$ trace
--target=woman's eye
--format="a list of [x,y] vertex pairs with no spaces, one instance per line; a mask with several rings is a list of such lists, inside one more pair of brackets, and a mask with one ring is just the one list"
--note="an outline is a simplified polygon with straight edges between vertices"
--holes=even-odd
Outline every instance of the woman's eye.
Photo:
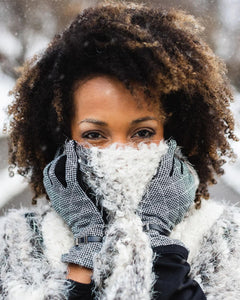
[[84,134],[83,133],[82,138],[86,139],[95,140],[99,139],[104,138],[99,132],[89,132]]
[[142,138],[150,138],[156,134],[154,133],[156,132],[145,129],[141,129],[143,130],[140,130],[133,135],[133,137]]

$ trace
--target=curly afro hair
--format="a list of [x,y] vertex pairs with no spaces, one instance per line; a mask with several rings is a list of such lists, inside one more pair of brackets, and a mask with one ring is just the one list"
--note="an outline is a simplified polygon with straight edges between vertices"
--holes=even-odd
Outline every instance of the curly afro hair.
[[197,171],[200,179],[200,184],[196,194],[196,208],[200,207],[201,198],[209,199],[208,185],[216,183],[215,176],[224,174],[222,167],[228,157],[233,159],[234,155],[228,139],[238,140],[234,133],[234,121],[229,106],[233,99],[226,73],[225,64],[217,57],[200,37],[203,28],[199,24],[194,17],[182,11],[172,9],[168,11],[157,8],[149,8],[142,4],[108,2],[86,9],[78,15],[63,33],[56,35],[43,54],[36,56],[26,63],[12,93],[15,99],[8,112],[11,118],[9,145],[9,163],[16,167],[21,175],[28,177],[36,198],[46,194],[43,184],[43,169],[54,157],[56,150],[70,135],[70,122],[74,112],[73,105],[74,84],[97,74],[111,75],[121,81],[132,94],[137,87],[143,90],[148,102],[158,104],[165,114],[164,133],[165,140],[170,137],[175,139]]

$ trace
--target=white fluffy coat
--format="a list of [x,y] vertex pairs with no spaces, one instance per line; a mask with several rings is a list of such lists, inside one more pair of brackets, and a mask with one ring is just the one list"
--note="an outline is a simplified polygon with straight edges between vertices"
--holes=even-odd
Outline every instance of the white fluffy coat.
[[[67,226],[57,214],[47,204],[32,208],[24,208],[17,210],[12,210],[5,216],[0,218],[0,289],[1,293],[0,299],[9,300],[24,300],[66,299],[67,288],[65,281],[67,265],[61,262],[61,254],[66,253],[73,244],[73,237]],[[240,211],[238,207],[215,201],[211,199],[202,203],[202,209],[196,210],[193,206],[185,219],[173,230],[171,237],[181,239],[190,250],[189,261],[191,268],[191,276],[198,281],[206,294],[208,300],[214,299],[223,300],[240,299],[240,271],[239,267],[240,259]],[[25,214],[30,212],[35,214],[34,218],[38,225],[42,234],[43,242],[42,254],[36,251],[39,238],[39,233],[34,232],[26,221]]]

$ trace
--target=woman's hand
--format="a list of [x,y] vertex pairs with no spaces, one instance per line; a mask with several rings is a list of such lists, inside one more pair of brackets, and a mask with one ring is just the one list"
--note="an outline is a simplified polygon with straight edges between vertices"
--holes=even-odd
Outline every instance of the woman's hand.
[[182,220],[192,203],[194,202],[198,181],[197,175],[186,159],[180,158],[180,153],[174,140],[170,140],[168,143],[169,148],[166,154],[161,158],[157,173],[151,181],[140,205],[140,214],[144,227],[149,233],[152,247],[155,247],[163,245],[175,244],[184,245],[179,241],[168,238],[173,228]]
[[102,244],[102,240],[104,233],[104,229],[105,225],[102,217],[99,211],[90,198],[86,194],[80,184],[78,178],[79,166],[78,157],[76,151],[76,147],[82,147],[72,140],[71,140],[65,144],[65,150],[63,154],[59,156],[46,166],[44,170],[44,185],[53,207],[69,226],[73,233],[75,244],[68,253],[62,256],[62,261],[79,265],[92,269],[93,267],[93,258],[94,254],[100,251]]

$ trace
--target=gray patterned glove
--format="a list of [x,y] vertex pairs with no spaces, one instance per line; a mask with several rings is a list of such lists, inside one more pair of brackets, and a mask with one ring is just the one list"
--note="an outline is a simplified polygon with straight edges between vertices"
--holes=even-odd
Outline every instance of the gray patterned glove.
[[140,213],[144,228],[149,233],[152,248],[159,246],[166,245],[177,244],[183,246],[185,245],[181,242],[168,237],[175,226],[181,222],[192,203],[193,204],[198,183],[198,178],[196,173],[192,167],[181,156],[180,150],[177,148],[177,144],[175,140],[171,140],[167,142],[169,147],[167,152],[160,160],[159,166],[156,174],[150,183],[140,205]]
[[104,233],[104,227],[105,225],[102,217],[96,206],[83,190],[78,179],[79,165],[79,159],[76,153],[76,147],[82,147],[75,142],[75,141],[71,140],[66,143],[64,153],[56,158],[45,167],[44,172],[44,185],[53,207],[69,226],[73,234],[75,242],[75,246],[70,249],[69,253],[62,255],[62,261],[64,262],[77,264],[89,268],[93,269],[93,256],[102,248],[102,240]]

